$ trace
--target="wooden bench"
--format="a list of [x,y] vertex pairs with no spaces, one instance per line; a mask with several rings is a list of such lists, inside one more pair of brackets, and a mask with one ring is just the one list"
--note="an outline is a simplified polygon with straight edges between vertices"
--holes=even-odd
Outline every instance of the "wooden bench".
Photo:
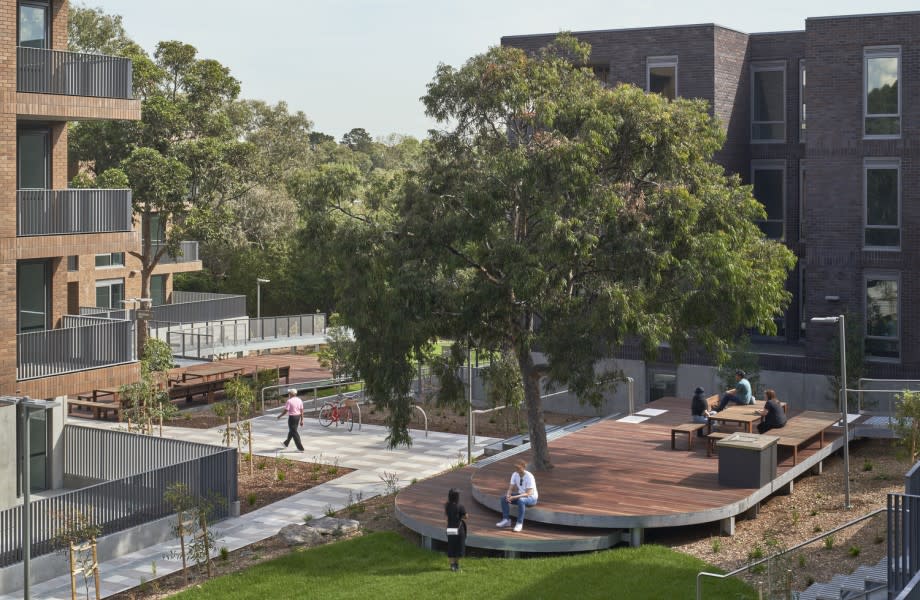
[[100,417],[107,417],[109,411],[113,411],[120,420],[122,408],[117,402],[98,402],[90,400],[76,399],[67,399],[68,411],[69,413],[74,406],[89,408],[93,413],[94,419],[100,419]]
[[729,436],[733,433],[721,432],[714,432],[716,431],[708,433],[707,438],[707,457],[712,457],[715,453],[716,446],[716,442]]
[[671,438],[671,448],[672,450],[676,449],[675,438],[678,433],[686,433],[688,436],[688,450],[692,450],[693,438],[696,433],[702,429],[707,427],[708,423],[685,423],[671,428],[670,434]]
[[195,396],[203,396],[206,402],[212,402],[215,391],[223,391],[225,380],[216,380],[214,381],[198,381],[191,383],[182,383],[176,384],[169,388],[168,392],[170,400],[185,399],[186,402],[192,402]]
[[767,431],[766,435],[774,435],[779,437],[778,446],[792,449],[793,457],[793,464],[797,464],[797,452],[799,448],[814,438],[818,438],[819,448],[823,447],[825,431],[840,422],[840,414],[811,411],[806,411],[789,419],[784,427]]

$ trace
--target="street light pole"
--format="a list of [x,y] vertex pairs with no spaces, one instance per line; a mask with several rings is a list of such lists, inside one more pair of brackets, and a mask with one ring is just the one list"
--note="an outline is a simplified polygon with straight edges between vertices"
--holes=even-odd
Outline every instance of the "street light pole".
[[848,510],[851,508],[850,499],[849,470],[849,440],[847,384],[846,359],[846,340],[845,315],[841,315],[834,317],[813,317],[810,322],[817,323],[836,323],[839,327],[840,363],[841,383],[839,393],[839,403],[843,423],[844,439],[843,451],[844,465],[844,491],[845,495],[844,508]]
[[20,449],[22,461],[22,493],[23,497],[22,520],[23,582],[23,600],[31,600],[30,589],[31,527],[30,490],[31,483],[30,464],[30,418],[31,414],[28,406],[23,403],[20,414],[20,428],[22,445]]
[[468,366],[468,409],[467,413],[468,423],[468,456],[467,463],[469,466],[472,462],[472,454],[473,440],[472,436],[473,418],[473,408],[472,397],[473,393],[472,384],[473,380],[472,373],[472,349],[471,344],[468,347],[468,358],[467,362]]
[[270,283],[270,279],[261,278],[257,278],[257,320],[259,324],[259,336],[261,339],[263,330],[263,325],[261,321],[261,283]]

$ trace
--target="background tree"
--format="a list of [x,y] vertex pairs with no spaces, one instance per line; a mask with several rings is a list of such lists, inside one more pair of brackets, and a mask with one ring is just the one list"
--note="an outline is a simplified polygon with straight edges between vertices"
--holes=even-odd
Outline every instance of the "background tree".
[[433,132],[424,152],[424,165],[388,193],[365,186],[366,199],[357,204],[345,188],[323,194],[327,227],[334,229],[337,307],[357,336],[357,363],[372,399],[390,407],[391,444],[408,443],[409,393],[413,356],[436,336],[475,341],[478,348],[510,352],[517,362],[525,399],[535,468],[551,469],[542,412],[539,379],[566,386],[583,401],[597,403],[619,373],[595,373],[596,364],[633,340],[652,358],[660,344],[667,341],[678,356],[696,343],[720,355],[741,327],[773,331],[773,318],[790,299],[783,286],[795,259],[783,245],[766,239],[753,222],[765,212],[737,177],[728,177],[712,159],[725,137],[703,101],[669,101],[627,85],[605,90],[585,68],[590,48],[564,36],[534,57],[512,48],[494,48],[469,60],[460,70],[442,64],[423,99],[428,115],[451,129]]

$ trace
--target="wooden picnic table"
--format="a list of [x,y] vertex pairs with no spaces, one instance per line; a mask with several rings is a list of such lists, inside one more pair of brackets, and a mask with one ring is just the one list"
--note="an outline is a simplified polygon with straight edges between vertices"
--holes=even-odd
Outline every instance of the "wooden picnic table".
[[244,367],[222,366],[213,366],[192,371],[185,371],[182,375],[182,382],[187,382],[190,380],[200,379],[204,381],[210,381],[224,378],[235,375],[240,375],[244,372]]
[[78,394],[76,399],[94,402],[98,402],[102,401],[107,402],[117,402],[118,398],[119,390],[106,388],[102,388],[98,389],[94,389],[91,393]]
[[[710,417],[710,425],[714,421],[725,423],[735,423],[746,429],[747,433],[753,433],[753,426],[763,418],[758,412],[764,410],[766,403],[765,401],[756,401],[754,404],[744,405],[731,404],[715,415]],[[785,413],[787,410],[787,402],[779,402]]]

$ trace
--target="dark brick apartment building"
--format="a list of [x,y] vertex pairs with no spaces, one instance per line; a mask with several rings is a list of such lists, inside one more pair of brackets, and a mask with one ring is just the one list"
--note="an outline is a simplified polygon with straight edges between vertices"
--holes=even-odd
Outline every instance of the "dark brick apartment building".
[[[837,329],[807,322],[811,317],[849,313],[863,320],[868,373],[873,377],[920,378],[920,111],[920,12],[907,13],[808,18],[802,31],[746,34],[713,24],[576,32],[576,37],[592,45],[591,65],[598,77],[611,85],[624,81],[664,95],[706,99],[726,129],[727,141],[717,158],[730,172],[738,173],[765,206],[768,218],[759,225],[768,236],[785,241],[799,259],[787,285],[794,298],[785,314],[777,317],[778,331],[776,338],[757,338],[762,370],[776,373],[766,384],[779,388],[785,375],[796,374],[802,382],[810,376],[812,383],[789,391],[816,391],[817,376],[835,372],[831,342]],[[668,365],[666,350],[661,365],[643,365],[641,376],[649,398],[663,391],[688,395],[695,384],[674,365]],[[505,36],[501,44],[533,51],[550,42],[556,34]]]

